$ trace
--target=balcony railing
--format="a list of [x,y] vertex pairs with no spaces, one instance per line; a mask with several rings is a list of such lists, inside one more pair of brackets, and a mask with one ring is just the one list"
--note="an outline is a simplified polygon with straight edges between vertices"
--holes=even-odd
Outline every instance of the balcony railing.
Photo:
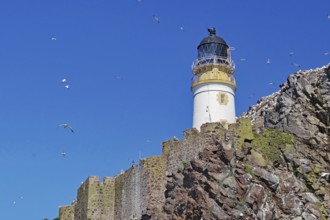
[[217,56],[213,56],[209,57],[204,57],[200,58],[193,62],[192,67],[193,70],[203,66],[218,66],[223,67],[229,70],[231,71],[229,72],[233,72],[235,68],[235,66],[234,62],[230,58]]

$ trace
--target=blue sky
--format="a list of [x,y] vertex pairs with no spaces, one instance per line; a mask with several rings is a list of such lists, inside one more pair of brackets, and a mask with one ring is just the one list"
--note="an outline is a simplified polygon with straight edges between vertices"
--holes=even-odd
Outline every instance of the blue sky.
[[[236,107],[237,115],[245,111],[260,98],[278,90],[278,85],[284,82],[288,75],[300,69],[317,68],[329,63],[330,55],[326,55],[330,50],[330,2],[326,0],[309,1],[305,0],[273,1],[249,0],[206,0],[202,1],[174,0],[163,1],[159,0],[61,0],[53,1],[47,0],[2,0],[0,4],[0,77],[0,165],[1,169],[0,196],[1,218],[10,220],[54,218],[58,215],[58,206],[70,204],[76,197],[76,191],[82,181],[91,175],[112,176],[131,166],[133,160],[161,153],[161,143],[175,136],[181,138],[183,131],[189,129],[192,123],[191,64],[197,57],[197,46],[202,39],[208,35],[207,27],[216,27],[218,35],[224,38],[229,45],[235,48],[231,55],[236,64],[235,76],[237,80]],[[57,125],[67,123],[73,127],[75,134]],[[61,156],[61,152],[66,152],[66,157]],[[60,83],[66,77],[67,83]],[[292,63],[301,64],[296,68]],[[269,57],[271,64],[265,63]],[[159,24],[153,17],[159,18]]]

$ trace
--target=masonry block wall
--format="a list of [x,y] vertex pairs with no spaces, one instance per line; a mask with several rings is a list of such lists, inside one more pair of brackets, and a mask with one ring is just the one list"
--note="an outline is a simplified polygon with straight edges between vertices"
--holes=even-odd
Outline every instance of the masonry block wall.
[[152,211],[156,213],[161,211],[165,200],[164,198],[165,186],[165,162],[161,156],[153,156],[141,161],[140,163],[141,187],[142,198],[143,198],[142,205],[143,203],[142,210],[142,215],[148,215],[148,211]]
[[115,202],[114,219],[125,219],[129,220],[134,219],[141,213],[141,208],[140,204],[141,199],[140,188],[141,188],[140,183],[140,178],[139,174],[135,165],[134,164],[131,168],[126,171],[115,178]]
[[74,220],[85,220],[89,219],[108,220],[113,219],[115,197],[114,196],[114,179],[109,177],[104,178],[103,182],[100,182],[99,177],[93,176],[87,179],[80,187],[78,190],[78,194],[77,201],[74,205]]
[[166,169],[167,175],[182,170],[187,163],[197,157],[199,152],[200,152],[206,147],[210,145],[214,142],[214,133],[218,134],[217,135],[217,139],[223,139],[225,133],[232,133],[231,130],[227,130],[219,123],[213,123],[209,124],[204,124],[201,128],[200,132],[194,128],[184,132],[184,141],[179,141],[178,139],[174,139],[167,141],[163,143],[163,151],[162,156],[166,164]]
[[68,206],[64,206],[60,207],[60,214],[59,218],[62,220],[74,220],[74,210],[75,212],[74,207],[75,209],[74,205],[70,205]]
[[162,155],[150,157],[140,161],[139,166],[134,165],[129,169],[114,178],[106,177],[101,183],[99,177],[91,176],[82,184],[78,190],[77,201],[70,206],[64,206],[60,208],[60,220],[133,220],[148,216],[149,213],[161,213],[165,199],[164,193],[165,189],[166,176],[176,172],[180,172],[189,161],[197,157],[199,152],[209,145],[213,145],[215,141],[234,135],[234,126],[230,126],[228,130],[224,129],[220,123],[204,124],[200,132],[195,129],[191,129],[184,132],[184,139],[181,141],[175,138],[164,142]]

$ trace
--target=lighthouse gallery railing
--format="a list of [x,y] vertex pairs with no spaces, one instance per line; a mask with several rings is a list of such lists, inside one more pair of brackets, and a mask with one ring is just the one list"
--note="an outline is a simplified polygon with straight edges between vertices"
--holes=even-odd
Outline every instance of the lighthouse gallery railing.
[[192,69],[194,69],[197,67],[204,65],[217,65],[229,67],[231,69],[235,69],[235,66],[234,61],[227,57],[215,56],[211,56],[209,57],[205,57],[199,58],[195,61],[194,61],[192,65]]

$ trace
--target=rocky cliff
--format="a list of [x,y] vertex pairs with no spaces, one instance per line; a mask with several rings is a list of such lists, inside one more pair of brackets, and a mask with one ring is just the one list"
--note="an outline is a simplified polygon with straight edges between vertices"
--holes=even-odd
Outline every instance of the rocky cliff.
[[223,139],[213,135],[214,143],[202,151],[197,158],[191,161],[182,172],[178,172],[167,176],[166,193],[165,191],[166,201],[164,209],[168,219],[291,219],[299,220],[330,219],[330,145],[329,141],[330,93],[330,65],[313,70],[301,71],[289,76],[287,82],[281,85],[279,91],[258,101],[258,104],[249,109],[234,127],[236,137]]
[[259,100],[257,105],[250,107],[249,111],[242,116],[251,119],[255,128],[265,127],[283,130],[292,134],[301,141],[306,144],[321,151],[329,143],[330,103],[330,64],[321,68],[311,70],[301,71],[298,72],[289,76],[286,83],[282,84],[279,91],[269,96],[263,98]]
[[89,178],[79,189],[77,202],[70,206],[62,207],[60,211],[61,220],[141,219],[145,220],[182,219],[202,220],[221,219],[288,219],[298,220],[330,219],[330,144],[329,140],[330,94],[330,65],[313,70],[301,71],[289,76],[287,82],[280,86],[280,91],[263,98],[238,119],[237,123],[231,125],[225,130],[220,123],[204,124],[199,133],[195,128],[185,132],[183,140],[174,139],[164,142],[162,155],[141,161],[139,170],[134,167],[120,175],[102,183]]

